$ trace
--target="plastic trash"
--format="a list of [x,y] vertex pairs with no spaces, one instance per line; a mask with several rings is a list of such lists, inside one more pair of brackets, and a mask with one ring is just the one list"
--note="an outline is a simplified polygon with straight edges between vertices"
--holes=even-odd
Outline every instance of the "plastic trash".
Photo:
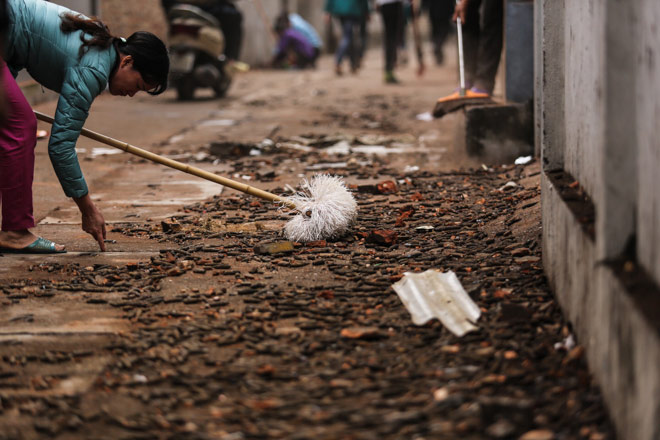
[[93,148],[91,152],[87,158],[94,159],[100,156],[113,155],[119,154],[125,152],[123,151],[118,149],[112,148],[107,148],[100,147],[96,148]]
[[421,121],[425,121],[428,122],[433,121],[434,118],[431,112],[427,112],[423,113],[416,115],[416,119]]
[[516,165],[523,165],[528,163],[531,162],[532,158],[532,156],[521,156],[516,159],[515,162]]
[[510,181],[504,185],[499,188],[498,191],[507,191],[515,189],[519,186],[518,185],[516,182]]
[[569,351],[573,349],[576,345],[575,339],[573,335],[569,334],[562,342],[558,342],[554,344],[554,348],[558,351],[564,350],[565,351]]
[[394,289],[411,315],[413,322],[417,325],[422,325],[434,318],[439,319],[451,332],[460,337],[469,332],[479,328],[474,324],[480,316],[481,312],[479,308],[472,300],[462,286],[455,273],[451,271],[445,273],[433,269],[420,273],[406,272],[401,280],[392,285]]
[[228,119],[217,119],[215,120],[207,120],[199,124],[199,127],[227,127],[237,125],[237,121],[236,120]]

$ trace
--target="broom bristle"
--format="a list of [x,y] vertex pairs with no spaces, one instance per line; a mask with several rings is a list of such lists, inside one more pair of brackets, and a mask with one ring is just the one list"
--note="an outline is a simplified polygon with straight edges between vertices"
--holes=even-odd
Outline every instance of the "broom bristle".
[[340,177],[327,175],[316,175],[310,181],[304,180],[301,185],[303,191],[289,198],[293,202],[300,213],[287,223],[285,227],[285,233],[288,239],[297,242],[307,242],[340,237],[349,229],[357,215],[357,203]]

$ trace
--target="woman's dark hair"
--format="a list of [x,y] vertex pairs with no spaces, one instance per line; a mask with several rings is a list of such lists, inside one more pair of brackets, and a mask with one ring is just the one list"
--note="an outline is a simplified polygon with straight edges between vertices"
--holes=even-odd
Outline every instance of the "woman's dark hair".
[[138,71],[146,83],[156,85],[155,89],[147,92],[153,95],[158,95],[166,90],[169,68],[169,59],[166,46],[158,37],[151,33],[143,31],[133,33],[127,40],[113,36],[106,25],[97,18],[87,18],[79,14],[69,12],[61,15],[61,30],[66,33],[82,30],[80,38],[82,42],[79,52],[79,57],[83,56],[91,47],[96,46],[103,49],[107,49],[113,44],[118,52],[124,55],[130,55],[133,59],[133,68]]

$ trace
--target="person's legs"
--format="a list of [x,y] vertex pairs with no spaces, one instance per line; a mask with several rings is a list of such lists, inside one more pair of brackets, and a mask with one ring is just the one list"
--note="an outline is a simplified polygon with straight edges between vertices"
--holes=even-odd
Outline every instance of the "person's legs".
[[481,33],[479,41],[478,56],[477,64],[474,81],[474,85],[476,88],[492,94],[494,88],[495,80],[501,57],[503,42],[503,15],[504,13],[503,0],[483,0]]
[[242,29],[243,15],[234,5],[222,3],[212,8],[211,13],[219,20],[225,39],[225,55],[228,59],[234,61],[239,59],[242,42]]
[[386,75],[392,75],[396,63],[397,47],[399,40],[400,22],[403,11],[400,2],[394,2],[381,6],[380,11],[383,19],[384,29],[384,40],[385,68]]
[[33,242],[37,237],[30,233],[29,229],[34,227],[32,187],[34,168],[37,123],[36,118],[32,110],[6,65],[2,63],[1,73],[5,89],[8,109],[8,116],[6,122],[0,129],[0,202],[2,206],[2,222],[0,236],[0,247],[6,247],[21,248]]
[[407,2],[404,7],[403,2],[394,2],[401,4],[401,11],[398,17],[397,32],[397,47],[401,56],[396,56],[401,59],[401,64],[407,64],[407,36],[406,32],[409,19],[411,13],[410,6]]
[[449,33],[454,4],[453,0],[436,0],[429,3],[428,6],[429,18],[432,30],[432,40],[437,64],[442,64],[444,60],[444,56],[443,47]]
[[359,67],[360,61],[359,53],[360,49],[359,44],[360,46],[359,24],[360,24],[358,17],[350,17],[349,19],[351,23],[350,34],[350,40],[348,48],[348,54],[350,62],[351,68],[351,73],[356,73]]
[[342,38],[339,45],[335,58],[336,64],[336,70],[337,74],[341,74],[341,64],[344,57],[348,54],[352,54],[351,49],[353,45],[353,28],[354,20],[346,16],[342,16],[340,19],[342,30]]
[[358,62],[358,68],[361,67],[362,61],[363,60],[367,45],[368,32],[367,21],[366,15],[361,17],[359,23],[359,38],[357,54]]
[[477,66],[479,54],[479,44],[481,36],[480,9],[482,0],[471,0],[468,4],[465,20],[463,24],[463,36],[464,62],[466,82],[466,87],[469,88],[473,84],[476,77]]

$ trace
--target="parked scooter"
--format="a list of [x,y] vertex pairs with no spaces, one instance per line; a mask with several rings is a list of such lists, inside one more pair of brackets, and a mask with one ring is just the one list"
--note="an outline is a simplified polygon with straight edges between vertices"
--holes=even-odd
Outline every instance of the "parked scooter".
[[177,90],[179,100],[192,100],[196,88],[213,88],[216,97],[224,97],[231,82],[231,78],[226,69],[226,59],[223,53],[225,44],[224,37],[217,19],[196,6],[183,3],[172,6],[168,13],[169,27],[170,61],[171,79]]

